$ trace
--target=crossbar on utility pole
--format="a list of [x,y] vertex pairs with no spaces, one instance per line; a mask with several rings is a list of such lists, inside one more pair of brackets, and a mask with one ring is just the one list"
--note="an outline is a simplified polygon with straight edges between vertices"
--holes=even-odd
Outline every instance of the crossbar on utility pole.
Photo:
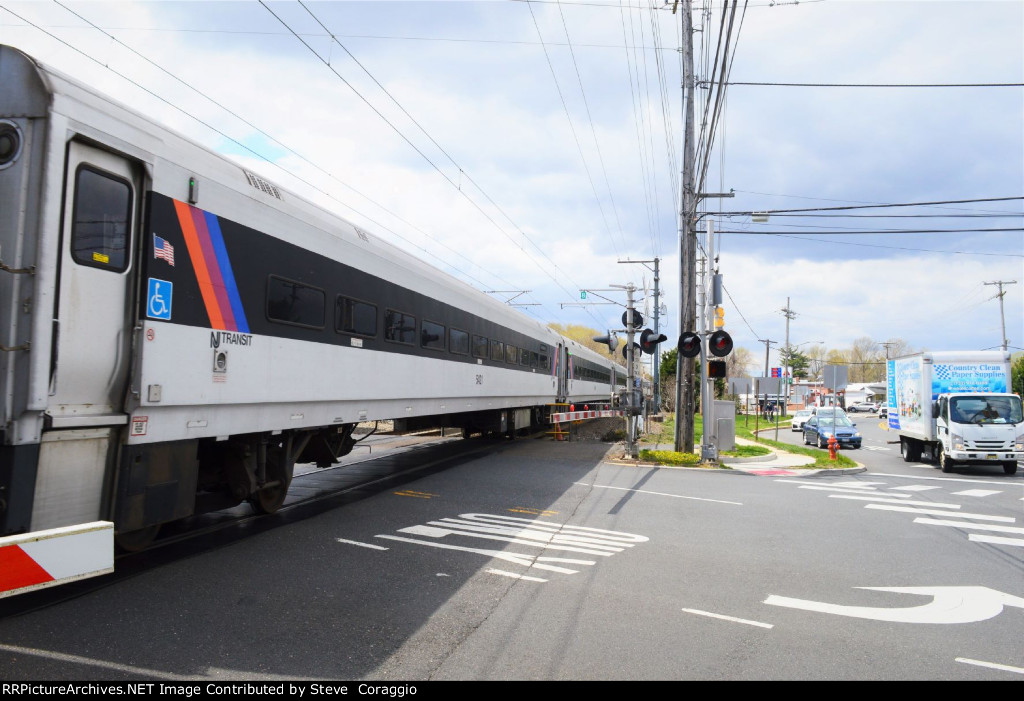
[[1001,332],[1002,343],[1001,348],[1004,352],[1008,350],[1008,340],[1006,336],[1005,321],[1003,298],[1005,293],[1003,291],[1003,285],[1009,285],[1016,284],[1017,281],[996,281],[983,283],[985,285],[998,285],[999,289],[997,296],[999,299],[1000,304],[1001,326],[1002,334]]

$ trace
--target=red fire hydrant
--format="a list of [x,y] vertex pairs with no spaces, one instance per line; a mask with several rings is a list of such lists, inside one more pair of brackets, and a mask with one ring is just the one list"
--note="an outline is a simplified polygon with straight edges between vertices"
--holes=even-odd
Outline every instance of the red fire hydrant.
[[837,460],[837,452],[839,444],[838,440],[836,439],[835,435],[831,435],[828,441],[829,456],[830,460]]

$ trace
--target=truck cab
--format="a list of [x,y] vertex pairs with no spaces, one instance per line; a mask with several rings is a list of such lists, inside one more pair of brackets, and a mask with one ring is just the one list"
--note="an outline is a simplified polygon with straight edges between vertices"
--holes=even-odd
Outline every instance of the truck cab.
[[935,421],[937,446],[937,460],[943,471],[948,472],[957,464],[984,464],[1001,463],[1006,474],[1015,474],[1018,460],[1024,459],[1024,413],[1020,397],[1012,394],[941,394],[932,405],[932,414]]

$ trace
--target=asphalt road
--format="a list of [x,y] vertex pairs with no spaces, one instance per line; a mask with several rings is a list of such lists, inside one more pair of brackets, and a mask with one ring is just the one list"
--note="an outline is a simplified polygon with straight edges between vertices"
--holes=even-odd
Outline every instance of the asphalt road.
[[70,601],[0,621],[0,678],[7,680],[396,680],[1024,680],[1024,477],[998,474],[944,474],[933,467],[904,463],[879,427],[864,417],[865,449],[852,452],[868,471],[840,477],[760,477],[732,471],[635,467],[606,460],[607,444],[520,440],[491,455],[157,568]]

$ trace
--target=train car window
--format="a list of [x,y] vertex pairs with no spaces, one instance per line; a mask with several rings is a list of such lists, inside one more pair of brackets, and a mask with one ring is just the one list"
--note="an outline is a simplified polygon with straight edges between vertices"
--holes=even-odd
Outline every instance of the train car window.
[[470,350],[469,333],[453,328],[449,330],[449,351],[455,354],[469,355]]
[[125,180],[98,171],[82,165],[77,172],[76,177],[70,245],[73,258],[78,264],[122,273],[128,267],[132,203],[132,192],[130,184]]
[[472,352],[474,357],[479,358],[487,358],[488,352],[488,339],[484,337],[474,335],[472,339]]
[[414,316],[393,310],[389,309],[385,311],[384,324],[384,335],[385,339],[393,342],[407,344],[414,344],[416,336],[416,320]]
[[445,350],[445,326],[425,320],[422,322],[421,335],[421,346],[425,348],[440,350]]
[[337,332],[370,337],[376,336],[378,319],[376,305],[340,296],[336,298],[335,327]]
[[531,350],[530,357],[530,366],[534,368],[538,367],[539,361],[539,357],[537,352],[532,352]]
[[495,340],[490,340],[490,358],[491,360],[500,362],[504,360],[504,345],[502,342]]
[[521,348],[519,358],[519,364],[522,366],[529,366],[530,351]]
[[323,290],[297,282],[271,275],[268,279],[267,290],[267,318],[275,322],[320,329],[325,326],[326,306],[326,294]]
[[516,364],[518,359],[518,355],[516,347],[510,344],[505,346],[505,362],[509,364]]
[[541,347],[540,362],[540,367],[546,370],[549,369],[549,358],[546,351],[546,346],[542,345]]

